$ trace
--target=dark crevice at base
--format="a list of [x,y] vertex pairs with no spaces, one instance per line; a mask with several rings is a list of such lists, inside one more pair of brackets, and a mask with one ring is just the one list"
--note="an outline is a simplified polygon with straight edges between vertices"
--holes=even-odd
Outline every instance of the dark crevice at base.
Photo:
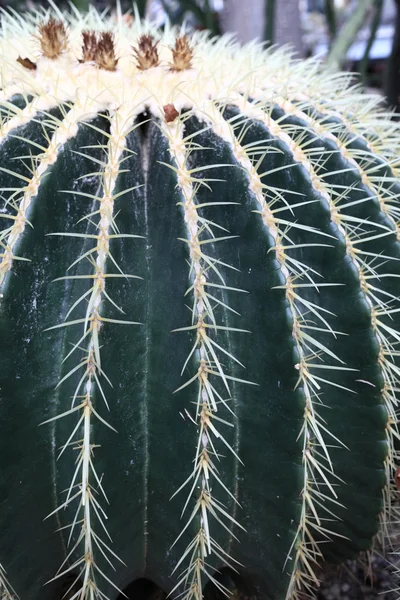
[[56,581],[57,589],[54,595],[55,600],[69,600],[75,596],[82,588],[82,582],[78,574],[74,573],[68,573],[59,579],[58,582]]
[[136,124],[140,125],[137,129],[139,135],[141,139],[141,143],[144,143],[148,136],[149,130],[150,125],[152,118],[150,111],[146,110],[144,112],[139,114],[136,119]]
[[164,591],[151,581],[145,578],[141,578],[136,580],[131,583],[123,590],[124,596],[121,593],[116,600],[126,600],[127,597],[130,600],[166,600],[167,595]]
[[232,569],[225,567],[211,575],[217,583],[209,580],[204,589],[204,600],[223,600],[228,597],[232,600],[249,600],[259,597],[255,588],[248,579]]

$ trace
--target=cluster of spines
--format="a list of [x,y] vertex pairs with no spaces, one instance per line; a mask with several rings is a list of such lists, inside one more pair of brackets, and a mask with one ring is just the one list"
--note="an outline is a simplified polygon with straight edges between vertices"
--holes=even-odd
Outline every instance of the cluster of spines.
[[53,60],[58,58],[66,52],[68,48],[68,39],[66,27],[62,21],[51,18],[46,22],[44,22],[39,25],[39,33],[38,38],[42,55]]
[[[1,170],[14,176],[17,181],[22,181],[25,185],[5,190],[13,193],[7,199],[6,206],[11,213],[0,215],[14,223],[0,232],[0,243],[1,247],[0,258],[0,290],[5,282],[6,276],[15,260],[29,260],[29,257],[21,257],[16,254],[18,243],[26,226],[31,226],[28,217],[31,204],[38,193],[39,186],[50,165],[54,164],[59,150],[66,141],[76,134],[77,123],[86,118],[88,111],[88,105],[83,106],[75,106],[68,112],[61,106],[64,117],[61,121],[49,116],[52,122],[48,124],[48,128],[55,125],[53,136],[49,136],[46,127],[42,127],[48,143],[47,146],[39,146],[41,152],[36,156],[32,160],[30,177],[18,173],[4,167],[0,167]],[[1,135],[2,140],[9,134],[9,129],[15,127],[14,123],[7,123],[6,130]],[[37,147],[37,143],[27,139],[26,142]]]

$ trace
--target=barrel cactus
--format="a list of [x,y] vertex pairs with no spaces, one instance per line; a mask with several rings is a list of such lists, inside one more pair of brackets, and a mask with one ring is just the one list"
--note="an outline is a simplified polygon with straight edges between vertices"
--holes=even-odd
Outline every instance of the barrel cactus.
[[0,597],[5,600],[55,600],[63,595],[80,600],[115,599],[134,582],[144,578],[175,598],[198,600],[212,593],[229,594],[238,585],[268,600],[314,598],[320,566],[324,560],[339,562],[370,549],[379,534],[386,536],[396,497],[397,394],[400,388],[400,311],[399,138],[396,125],[379,107],[379,100],[352,86],[350,75],[324,72],[315,60],[296,61],[287,49],[271,50],[254,43],[241,48],[229,36],[210,40],[206,32],[157,31],[148,23],[97,14],[60,14],[55,7],[52,13],[3,14],[1,31],[0,152],[1,225],[0,240]]

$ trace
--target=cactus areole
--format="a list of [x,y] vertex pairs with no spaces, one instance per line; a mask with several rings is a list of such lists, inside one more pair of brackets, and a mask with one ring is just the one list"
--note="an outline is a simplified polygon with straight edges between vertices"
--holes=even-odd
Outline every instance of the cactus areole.
[[399,142],[396,125],[378,108],[378,100],[351,86],[349,75],[323,72],[316,61],[295,61],[286,50],[266,50],[254,43],[241,49],[229,36],[210,41],[207,32],[157,31],[149,24],[91,13],[85,16],[52,14],[2,15],[0,117],[0,597],[5,600],[58,600],[60,587],[76,600],[115,600],[132,582],[145,577],[174,598],[201,600],[214,583],[219,594],[247,584],[262,600],[312,599],[323,560],[339,562],[369,549],[389,520],[396,464],[394,446],[399,378],[400,307]]

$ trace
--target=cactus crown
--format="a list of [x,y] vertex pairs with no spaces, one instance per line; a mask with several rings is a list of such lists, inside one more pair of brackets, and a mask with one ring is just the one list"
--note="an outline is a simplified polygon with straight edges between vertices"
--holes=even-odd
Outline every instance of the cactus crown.
[[[105,136],[102,159],[93,158],[101,184],[101,193],[66,191],[90,198],[96,207],[81,218],[95,226],[92,232],[52,231],[54,235],[92,240],[94,245],[71,264],[89,263],[90,274],[62,276],[59,280],[83,279],[91,285],[69,307],[64,321],[48,325],[53,332],[74,324],[82,329],[63,361],[84,353],[58,381],[60,387],[84,366],[74,391],[72,407],[48,419],[52,423],[73,415],[78,418],[60,451],[62,455],[74,441],[78,451],[77,466],[69,483],[67,497],[53,513],[76,503],[78,512],[70,525],[73,543],[57,576],[76,570],[83,584],[75,597],[83,600],[104,597],[100,579],[113,586],[95,558],[101,554],[114,563],[118,558],[109,541],[92,527],[95,519],[108,533],[97,492],[108,498],[96,469],[96,454],[90,431],[94,420],[107,424],[92,396],[95,388],[106,405],[101,335],[107,325],[138,325],[134,320],[104,317],[101,307],[106,300],[121,310],[108,293],[110,278],[138,278],[119,267],[110,249],[114,242],[141,236],[119,231],[114,206],[119,198],[144,184],[118,189],[119,178],[135,152],[128,148],[127,138],[140,127],[143,115],[153,123],[168,147],[167,158],[158,161],[177,185],[187,236],[179,239],[188,246],[190,323],[174,330],[194,336],[181,373],[194,361],[196,370],[175,392],[198,386],[193,413],[189,401],[184,417],[197,425],[193,470],[179,489],[171,489],[171,496],[186,487],[189,493],[183,509],[191,508],[176,541],[194,531],[174,567],[176,579],[173,590],[180,590],[187,599],[203,597],[204,577],[215,580],[208,564],[209,557],[217,557],[219,565],[241,568],[231,548],[241,527],[237,484],[229,488],[218,466],[223,453],[232,455],[236,483],[241,465],[238,438],[223,435],[223,427],[241,429],[229,400],[240,388],[255,388],[259,382],[228,372],[224,365],[243,366],[232,350],[231,334],[245,335],[247,328],[232,326],[228,315],[237,314],[224,295],[243,295],[247,291],[230,284],[229,274],[239,271],[230,255],[216,259],[209,248],[237,237],[204,213],[210,204],[224,211],[237,200],[197,200],[219,181],[208,173],[232,166],[240,173],[260,224],[257,236],[268,241],[263,261],[273,260],[271,280],[286,324],[279,335],[290,338],[283,356],[295,356],[287,385],[298,408],[292,450],[299,445],[294,491],[291,541],[282,560],[287,598],[310,597],[317,581],[316,564],[322,560],[326,540],[347,538],[350,532],[340,526],[342,480],[334,466],[339,452],[348,453],[346,432],[341,434],[342,421],[332,428],[324,407],[325,399],[355,392],[383,410],[372,433],[375,462],[370,469],[386,471],[386,485],[377,481],[370,522],[380,514],[385,527],[391,502],[397,430],[398,352],[399,332],[393,323],[398,313],[398,290],[380,283],[396,277],[400,234],[398,200],[399,150],[398,128],[378,106],[380,100],[351,87],[351,75],[322,72],[317,60],[295,61],[287,49],[266,50],[254,42],[241,49],[229,36],[210,41],[207,33],[187,33],[168,28],[162,34],[147,23],[126,23],[121,16],[107,20],[93,10],[86,16],[34,14],[22,19],[4,13],[1,40],[1,140],[22,139],[39,153],[31,155],[30,176],[24,176],[2,161],[1,171],[23,183],[6,197],[3,216],[10,220],[0,235],[0,289],[7,303],[12,273],[18,261],[20,243],[30,226],[29,216],[38,191],[61,151],[83,126]],[[345,286],[363,320],[358,331],[367,331],[370,375],[359,374],[339,339],[352,329],[343,316],[343,332],[334,326],[335,308],[324,289],[340,304],[340,286]],[[207,135],[229,149],[229,156],[199,164],[194,157],[204,152]],[[20,134],[20,129],[40,116],[46,116],[44,146]],[[345,266],[319,273],[318,253],[329,253],[333,247]],[[14,597],[0,566],[0,590],[6,599]],[[229,511],[213,492],[218,485],[233,504]],[[100,130],[93,120],[98,114],[109,120],[108,132]],[[228,531],[229,542],[223,548],[213,530]],[[84,306],[82,319],[68,317],[78,306]],[[88,144],[74,154],[91,158]],[[321,227],[308,220],[318,210]],[[58,107],[62,114],[57,118],[51,111]],[[290,159],[278,165],[280,155]],[[22,96],[23,106],[12,100]]]

